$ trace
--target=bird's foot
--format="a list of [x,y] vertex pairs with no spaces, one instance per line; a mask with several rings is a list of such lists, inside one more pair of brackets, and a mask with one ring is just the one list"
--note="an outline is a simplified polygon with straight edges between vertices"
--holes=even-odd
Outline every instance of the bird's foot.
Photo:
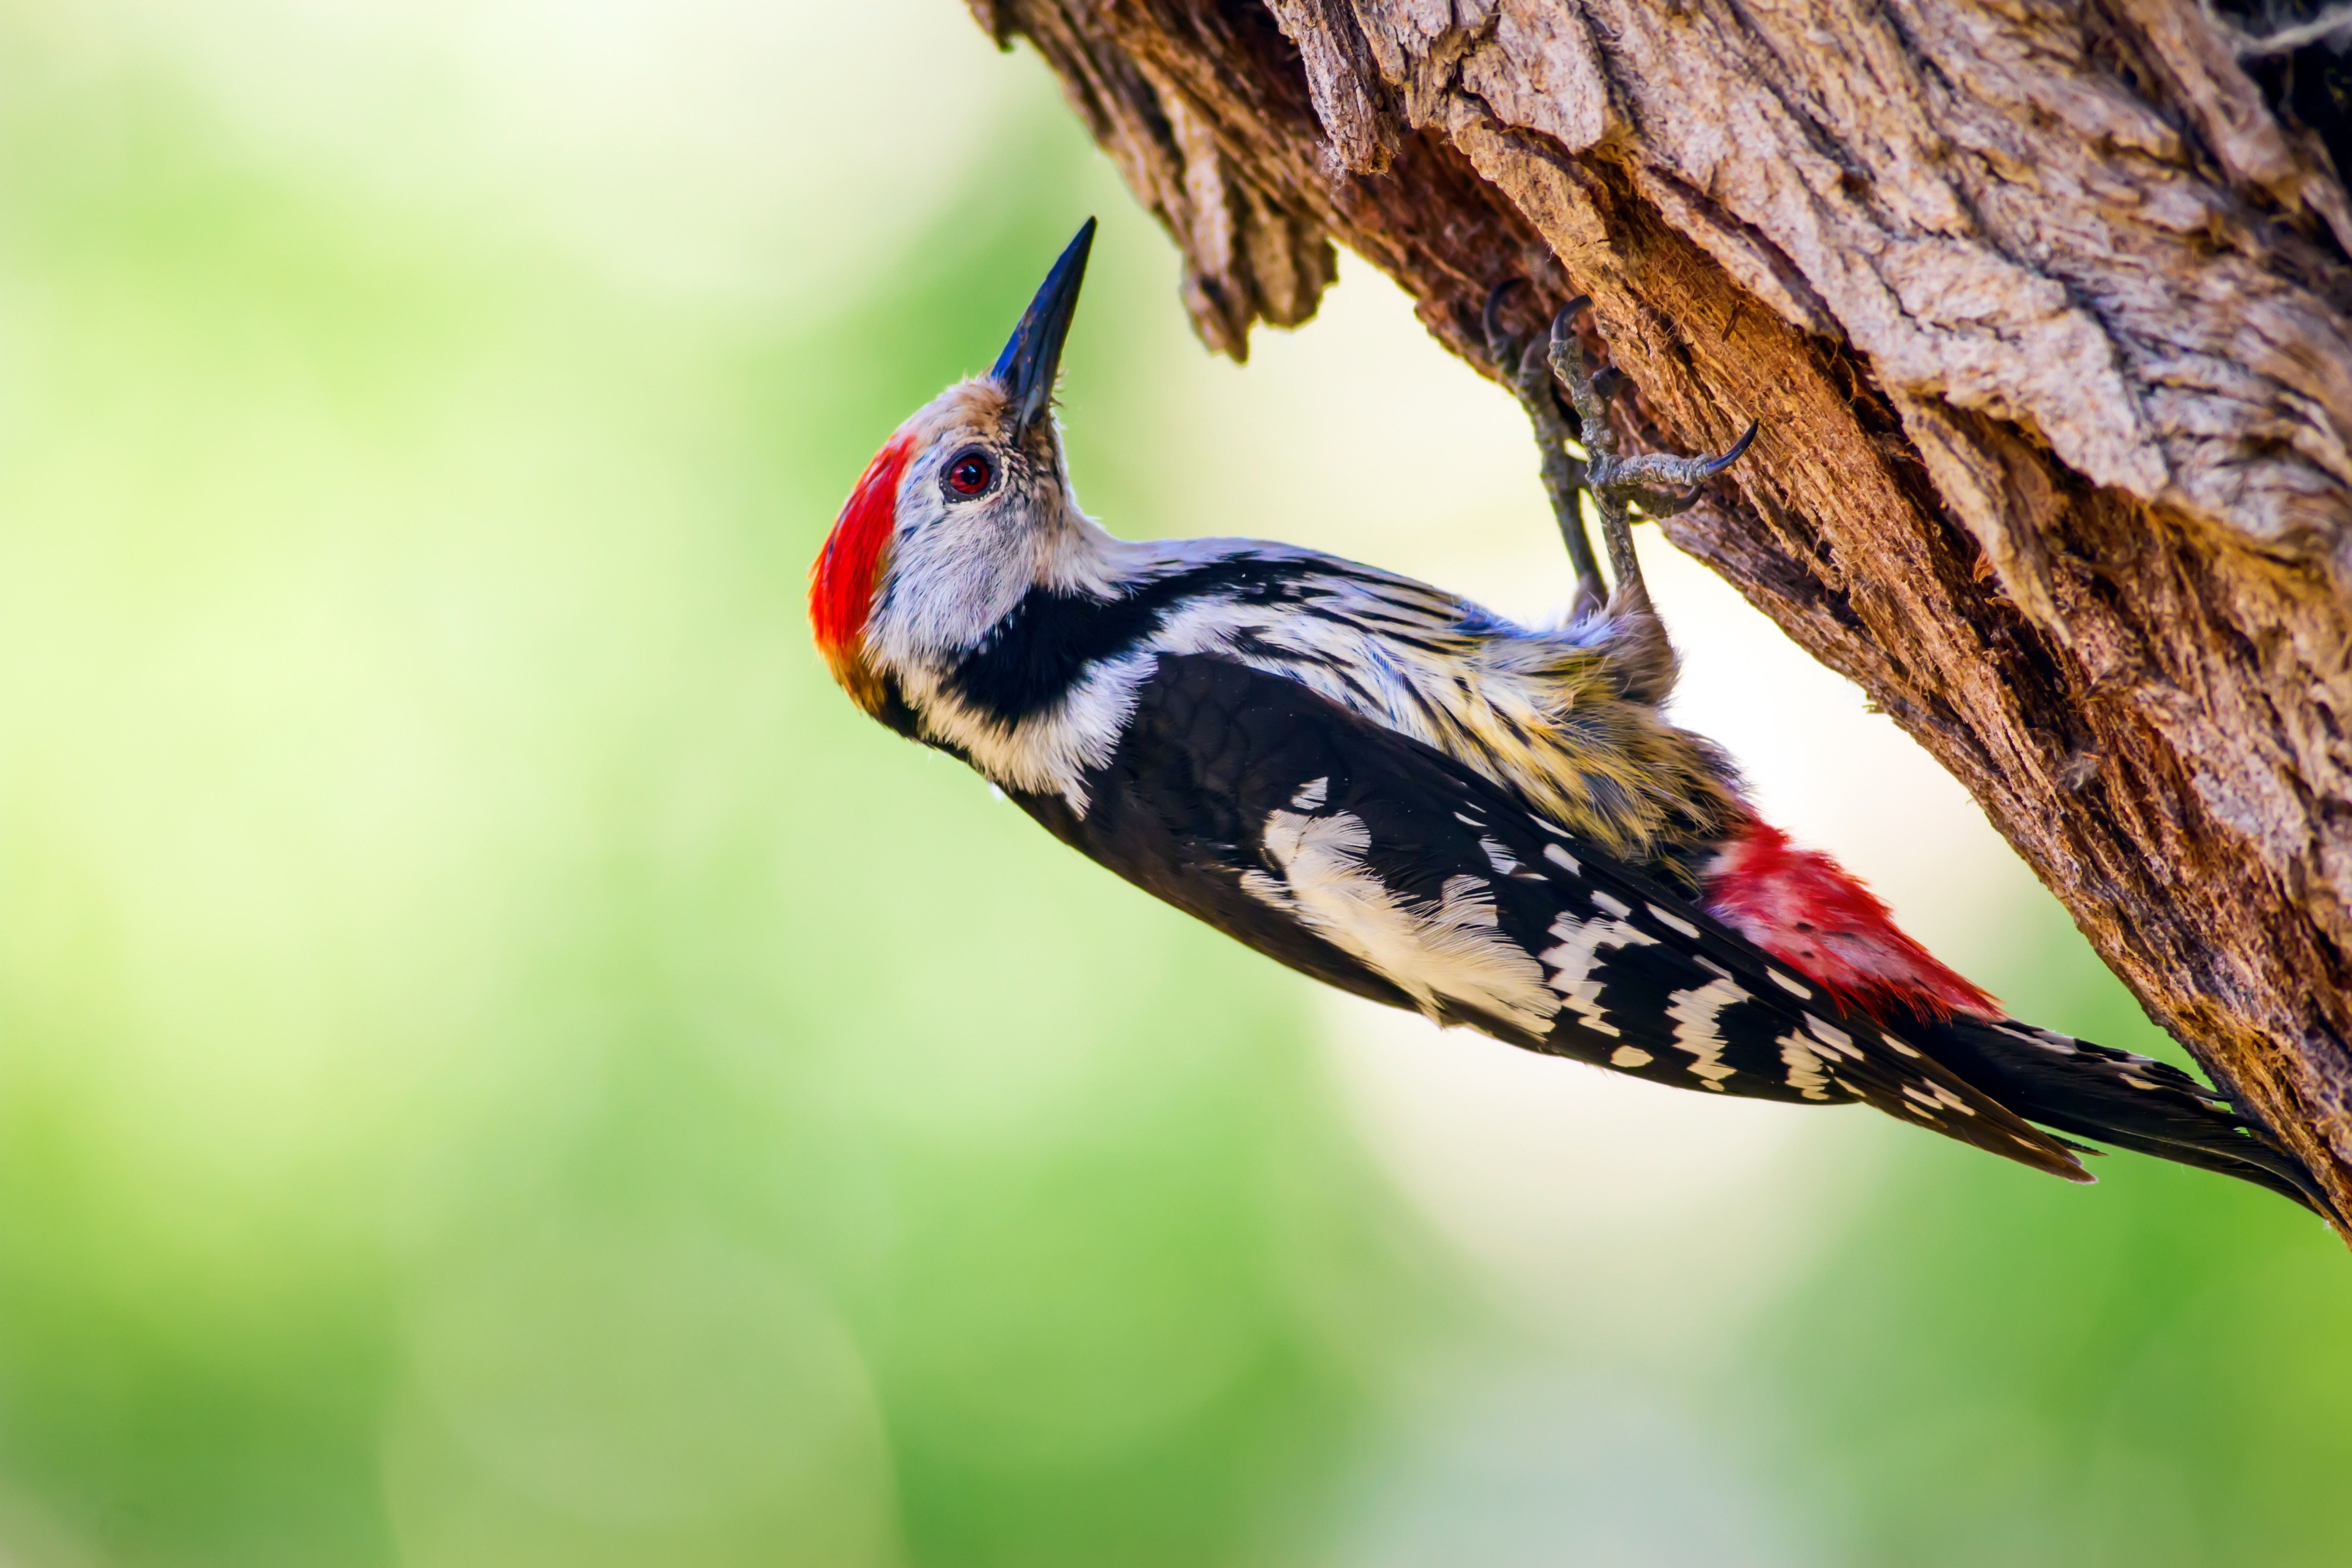
[[1717,456],[1680,457],[1668,454],[1645,454],[1625,458],[1597,458],[1587,464],[1586,481],[1598,494],[1609,500],[1639,506],[1645,515],[1654,519],[1673,516],[1696,503],[1702,498],[1704,482],[1720,474],[1748,450],[1759,426],[1752,421],[1747,431],[1727,450]]
[[1746,452],[1758,430],[1754,423],[1728,450],[1716,456],[1681,457],[1664,453],[1619,457],[1617,437],[1609,418],[1608,401],[1626,382],[1613,365],[1594,373],[1587,367],[1572,326],[1577,315],[1590,304],[1589,297],[1580,297],[1564,305],[1552,322],[1546,358],[1554,377],[1576,408],[1588,455],[1582,467],[1581,482],[1593,494],[1603,536],[1622,597],[1647,602],[1631,534],[1631,508],[1636,506],[1652,518],[1670,517],[1694,505],[1703,493],[1700,488]]
[[1525,286],[1523,279],[1509,277],[1491,289],[1483,312],[1482,326],[1491,361],[1525,410],[1537,437],[1542,480],[1578,582],[1570,616],[1577,618],[1601,607],[1607,593],[1583,521],[1581,499],[1587,484],[1585,461],[1569,450],[1570,443],[1582,440],[1579,420],[1559,404],[1550,349],[1543,341],[1522,340],[1508,331],[1502,319],[1502,306],[1513,289]]

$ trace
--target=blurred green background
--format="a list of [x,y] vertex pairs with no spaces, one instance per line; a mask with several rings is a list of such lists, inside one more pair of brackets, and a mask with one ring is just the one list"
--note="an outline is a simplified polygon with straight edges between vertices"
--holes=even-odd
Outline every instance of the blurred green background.
[[[1117,531],[1267,532],[1381,561],[1534,613],[1567,591],[1515,411],[1421,334],[1393,289],[1351,260],[1319,321],[1227,366],[1188,337],[1170,246],[1134,209],[1032,58],[995,54],[952,0],[0,0],[0,1563],[32,1565],[962,1565],[2340,1564],[2352,1562],[2352,1267],[2317,1225],[2267,1194],[2122,1155],[2081,1191],[1872,1120],[1655,1091],[1328,998],[1067,855],[963,772],[873,727],[829,686],[803,629],[804,569],[866,457],[917,403],[991,358],[1046,261],[1087,211],[1106,222],[1066,382],[1077,482]],[[1769,807],[1874,879],[1916,931],[2039,1022],[2144,1048],[2159,1039],[1949,781],[1702,572],[1660,550],[1652,568],[1693,667],[1683,712],[1743,753]]]

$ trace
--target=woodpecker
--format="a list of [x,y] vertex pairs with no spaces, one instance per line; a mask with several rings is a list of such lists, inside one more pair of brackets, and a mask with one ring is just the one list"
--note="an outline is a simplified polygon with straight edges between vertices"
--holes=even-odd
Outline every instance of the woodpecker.
[[[1096,226],[1090,219],[1055,262],[990,372],[954,384],[897,428],[857,482],[811,571],[810,615],[816,646],[846,694],[888,729],[962,760],[1065,844],[1263,954],[1339,989],[1522,1047],[1686,1089],[1798,1103],[1856,1102],[2068,1180],[2088,1182],[2084,1138],[2236,1176],[2332,1215],[2326,1194],[2297,1158],[2220,1094],[2170,1066],[2023,1024],[1901,931],[1863,883],[1759,818],[1726,756],[1664,715],[1676,659],[1632,552],[1632,506],[1658,516],[1691,503],[1756,434],[1717,457],[1621,456],[1606,407],[1613,373],[1588,371],[1569,303],[1545,340],[1518,342],[1502,326],[1509,279],[1487,300],[1488,349],[1536,425],[1547,489],[1578,578],[1557,626],[1524,626],[1415,580],[1307,549],[1242,538],[1128,542],[1079,510],[1051,405]],[[1583,497],[1597,513],[1615,582],[1605,584],[1585,531]]]

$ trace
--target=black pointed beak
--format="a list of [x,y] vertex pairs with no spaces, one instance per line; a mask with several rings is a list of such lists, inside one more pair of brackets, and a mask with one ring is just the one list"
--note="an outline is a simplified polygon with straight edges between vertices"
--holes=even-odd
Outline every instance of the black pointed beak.
[[1051,404],[1059,361],[1079,295],[1097,225],[1090,216],[1055,262],[1002,353],[992,374],[1006,387],[1016,430],[1024,436],[1042,422]]

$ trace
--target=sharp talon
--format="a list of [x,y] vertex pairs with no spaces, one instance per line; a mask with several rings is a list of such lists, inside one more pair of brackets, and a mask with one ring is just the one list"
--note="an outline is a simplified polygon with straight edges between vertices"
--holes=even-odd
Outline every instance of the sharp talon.
[[1490,289],[1482,312],[1482,331],[1490,353],[1500,362],[1508,356],[1500,352],[1500,346],[1511,341],[1504,331],[1501,321],[1501,308],[1505,300],[1514,289],[1527,286],[1524,279],[1514,276],[1505,278]]
[[1573,341],[1572,325],[1574,318],[1591,304],[1591,295],[1580,295],[1564,304],[1553,318],[1550,329],[1550,342],[1555,349]]
[[1592,377],[1594,394],[1605,400],[1612,398],[1629,384],[1629,378],[1614,365],[1609,365]]
[[1759,430],[1759,424],[1752,420],[1750,426],[1733,446],[1720,456],[1707,461],[1696,477],[1702,479],[1710,479],[1725,470],[1748,449]]

